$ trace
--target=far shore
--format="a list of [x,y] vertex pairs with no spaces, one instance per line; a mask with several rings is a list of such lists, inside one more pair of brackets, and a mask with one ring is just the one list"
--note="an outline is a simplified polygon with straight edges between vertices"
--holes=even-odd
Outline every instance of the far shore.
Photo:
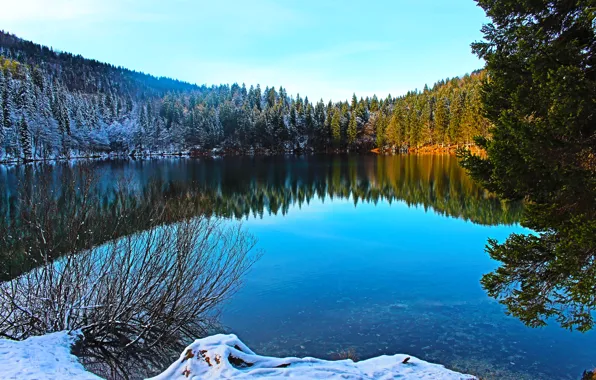
[[350,154],[367,155],[371,154],[384,155],[456,155],[460,148],[469,149],[473,154],[484,155],[485,151],[474,145],[463,146],[459,145],[442,146],[437,144],[418,148],[412,147],[399,149],[389,148],[382,149],[376,148],[368,150],[364,149],[331,149],[319,151],[312,149],[275,150],[263,149],[251,149],[247,150],[214,148],[215,149],[194,149],[178,151],[162,151],[154,152],[150,151],[136,152],[107,153],[77,154],[68,157],[64,156],[26,159],[20,158],[13,158],[0,160],[0,165],[19,165],[33,163],[40,163],[76,160],[105,160],[128,159],[173,158],[180,158],[184,157],[191,158],[211,157],[244,156],[248,157],[261,156],[312,155],[329,155]]

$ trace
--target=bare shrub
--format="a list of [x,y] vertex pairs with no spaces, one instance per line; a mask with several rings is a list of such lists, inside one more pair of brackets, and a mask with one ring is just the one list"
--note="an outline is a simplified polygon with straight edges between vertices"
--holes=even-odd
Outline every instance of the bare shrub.
[[[114,358],[116,365],[108,364],[112,372],[127,377],[124,361],[117,359],[124,356],[140,358],[147,365],[159,366],[158,359],[176,357],[181,349],[191,340],[205,335],[215,320],[217,307],[238,288],[242,276],[259,256],[253,249],[256,241],[242,229],[241,225],[233,222],[204,216],[188,218],[182,217],[182,221],[152,227],[146,231],[115,239],[105,244],[73,254],[67,254],[53,261],[47,256],[43,265],[0,285],[0,336],[18,340],[55,331],[79,330],[83,333],[85,350],[96,349],[96,354]],[[161,209],[159,215],[168,212],[172,218],[172,207]]]

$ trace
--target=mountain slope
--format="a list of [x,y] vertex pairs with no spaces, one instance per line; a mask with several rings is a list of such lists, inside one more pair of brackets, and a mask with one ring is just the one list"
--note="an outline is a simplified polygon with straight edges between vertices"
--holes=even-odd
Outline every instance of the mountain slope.
[[355,95],[350,102],[311,102],[308,98],[292,97],[282,88],[247,87],[238,85],[199,86],[167,78],[160,78],[66,53],[59,52],[0,31],[0,161],[20,161],[87,156],[103,153],[136,154],[163,153],[221,148],[231,152],[263,152],[368,150],[374,148],[392,150],[471,143],[474,135],[488,135],[488,124],[480,112],[480,83],[485,74],[481,72],[439,82],[432,88],[412,92],[400,97],[358,99]]

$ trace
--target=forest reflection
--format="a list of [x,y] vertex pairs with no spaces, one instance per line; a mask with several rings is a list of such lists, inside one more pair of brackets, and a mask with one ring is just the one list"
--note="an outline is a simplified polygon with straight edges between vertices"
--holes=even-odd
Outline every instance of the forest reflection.
[[0,169],[0,212],[3,217],[0,226],[0,279],[9,279],[41,264],[39,257],[56,257],[90,248],[114,239],[158,226],[201,215],[234,218],[261,217],[265,214],[287,214],[294,205],[300,206],[313,200],[351,199],[356,206],[359,202],[395,202],[399,201],[444,215],[486,225],[511,224],[520,220],[522,205],[503,202],[474,184],[454,157],[433,155],[419,156],[315,156],[297,157],[230,157],[221,159],[176,159],[103,161],[28,165]]

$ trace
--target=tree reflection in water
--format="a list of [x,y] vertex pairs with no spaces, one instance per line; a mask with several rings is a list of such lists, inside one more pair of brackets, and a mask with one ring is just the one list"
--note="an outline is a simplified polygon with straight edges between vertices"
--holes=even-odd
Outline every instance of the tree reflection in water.
[[90,248],[114,239],[193,216],[211,215],[235,218],[259,217],[266,213],[285,214],[293,204],[301,205],[315,198],[351,198],[355,202],[403,201],[412,206],[419,206],[447,216],[460,218],[484,225],[511,224],[520,220],[522,206],[518,203],[505,203],[476,185],[459,165],[453,156],[372,156],[236,157],[214,160],[181,159],[177,160],[82,162],[73,166],[68,164],[19,166],[0,172],[0,210],[3,217],[0,226],[0,279],[9,279],[40,264],[40,257],[52,258]]
[[[449,216],[489,225],[518,222],[522,205],[504,203],[475,185],[458,165],[455,158],[447,156],[310,156],[306,157],[265,157],[245,158],[88,162],[68,164],[18,166],[0,172],[0,210],[3,216],[0,226],[0,274],[3,280],[11,280],[3,285],[3,302],[12,305],[0,332],[15,338],[52,331],[82,328],[86,337],[76,350],[88,367],[109,377],[141,377],[158,371],[179,354],[182,345],[192,338],[203,335],[217,323],[214,312],[221,301],[235,289],[241,277],[257,256],[250,253],[254,243],[242,230],[232,228],[236,223],[219,217],[241,219],[266,213],[285,214],[292,205],[301,205],[315,199],[350,198],[355,202],[401,201]],[[26,313],[21,305],[27,305],[33,313]],[[177,297],[168,298],[173,289]]]

